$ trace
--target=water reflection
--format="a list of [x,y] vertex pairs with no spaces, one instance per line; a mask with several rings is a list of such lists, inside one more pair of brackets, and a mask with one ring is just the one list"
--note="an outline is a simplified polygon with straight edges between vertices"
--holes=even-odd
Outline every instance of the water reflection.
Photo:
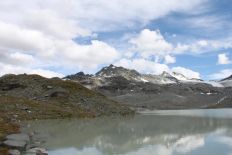
[[44,146],[48,148],[51,155],[153,155],[182,155],[180,154],[203,155],[209,154],[214,155],[227,155],[232,154],[232,116],[232,110],[226,110],[227,114],[226,117],[220,117],[226,113],[222,110],[214,110],[215,115],[208,115],[213,111],[206,110],[202,110],[203,115],[198,115],[194,116],[194,112],[192,110],[190,115],[183,115],[173,114],[174,111],[162,113],[162,114],[157,113],[152,115],[138,115],[134,117],[126,118],[104,118],[88,120],[58,120],[46,121],[28,122],[31,126],[22,130],[31,131],[36,131],[36,136],[41,140],[45,140]]

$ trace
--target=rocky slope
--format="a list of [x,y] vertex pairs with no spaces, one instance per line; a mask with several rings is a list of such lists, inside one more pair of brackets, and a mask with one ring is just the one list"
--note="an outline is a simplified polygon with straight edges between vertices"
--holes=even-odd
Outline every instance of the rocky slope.
[[68,118],[66,117],[93,117],[107,115],[124,115],[131,114],[134,112],[126,106],[115,102],[109,99],[103,95],[88,89],[75,82],[70,81],[66,81],[58,78],[49,79],[36,75],[28,75],[24,74],[22,75],[6,75],[0,78],[0,140],[7,134],[16,132],[18,129],[17,123],[22,120],[41,119]]
[[79,83],[90,89],[95,90],[107,96],[116,101],[124,103],[133,107],[145,108],[154,109],[178,109],[195,108],[232,107],[232,94],[232,88],[216,87],[214,86],[217,84],[221,86],[221,84],[217,82],[213,83],[208,82],[198,79],[190,79],[179,73],[169,73],[165,72],[160,75],[155,75],[141,74],[134,70],[130,70],[122,67],[118,67],[111,65],[102,69],[94,75],[86,75],[82,73],[65,77],[65,78]]

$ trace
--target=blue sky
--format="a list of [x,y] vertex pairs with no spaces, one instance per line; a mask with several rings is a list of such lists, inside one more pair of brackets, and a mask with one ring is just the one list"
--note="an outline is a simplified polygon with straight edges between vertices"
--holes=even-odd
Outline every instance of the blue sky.
[[83,71],[87,73],[94,73],[104,66],[112,64],[138,70],[143,73],[160,74],[164,71],[172,72],[176,71],[193,78],[201,78],[206,80],[213,79],[220,79],[228,76],[232,74],[232,4],[231,0],[194,0],[190,1],[182,0],[172,0],[168,1],[154,0],[146,0],[142,1],[130,0],[126,1],[120,0],[114,0],[110,1],[102,0],[92,1],[70,0],[66,1],[58,0],[33,0],[35,1],[25,0],[19,2],[15,0],[0,1],[0,67],[3,68],[0,75],[11,73],[17,74],[24,73],[34,73],[49,77],[57,76],[61,77],[65,75]]

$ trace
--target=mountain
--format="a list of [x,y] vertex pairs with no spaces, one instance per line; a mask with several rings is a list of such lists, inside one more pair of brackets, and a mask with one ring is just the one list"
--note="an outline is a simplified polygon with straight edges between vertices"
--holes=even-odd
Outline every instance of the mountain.
[[122,67],[118,67],[113,65],[111,65],[101,69],[101,70],[94,75],[89,76],[89,75],[82,74],[81,76],[87,78],[74,77],[76,78],[68,78],[69,76],[65,77],[66,80],[72,80],[79,83],[88,88],[103,94],[113,100],[130,106],[136,108],[163,109],[177,109],[198,108],[202,108],[215,107],[215,105],[225,106],[227,107],[232,105],[226,103],[229,103],[232,101],[232,88],[216,87],[216,83],[209,83],[199,79],[190,79],[179,73],[174,72],[172,73],[164,72],[160,75],[142,74],[134,70],[127,69]]
[[122,67],[117,67],[111,64],[107,67],[102,68],[100,71],[95,74],[98,77],[113,77],[120,76],[125,78],[129,80],[141,80],[141,75],[137,71],[133,70],[126,69]]
[[68,79],[79,80],[84,80],[84,79],[92,77],[94,75],[88,74],[84,74],[84,72],[79,72],[76,74],[67,76],[66,78]]
[[219,83],[226,87],[232,87],[232,75],[219,81]]
[[[73,81],[78,81],[84,85],[86,86],[91,85],[90,88],[93,86],[100,85],[104,85],[110,78],[121,77],[126,79],[130,81],[141,82],[148,82],[156,84],[169,84],[176,83],[191,82],[195,83],[202,82],[202,80],[198,79],[190,79],[186,77],[182,74],[175,72],[169,73],[164,71],[161,75],[143,74],[141,74],[135,70],[132,70],[121,67],[118,67],[111,64],[111,65],[108,66],[103,68],[94,75],[86,74],[82,72],[76,73],[78,74],[70,75],[67,76],[63,79],[75,80]],[[92,84],[95,83],[96,85]]]

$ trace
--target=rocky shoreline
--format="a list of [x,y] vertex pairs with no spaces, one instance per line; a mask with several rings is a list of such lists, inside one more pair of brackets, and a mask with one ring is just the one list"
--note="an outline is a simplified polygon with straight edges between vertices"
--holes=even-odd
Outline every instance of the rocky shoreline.
[[[24,133],[18,133],[16,134],[11,134],[6,136],[4,142],[3,140],[2,147],[6,148],[5,149],[5,154],[12,155],[20,155],[24,154],[29,155],[48,155],[48,153],[46,149],[40,147],[41,142],[37,140],[33,137],[33,133],[28,134]],[[0,152],[1,154],[4,152]]]

